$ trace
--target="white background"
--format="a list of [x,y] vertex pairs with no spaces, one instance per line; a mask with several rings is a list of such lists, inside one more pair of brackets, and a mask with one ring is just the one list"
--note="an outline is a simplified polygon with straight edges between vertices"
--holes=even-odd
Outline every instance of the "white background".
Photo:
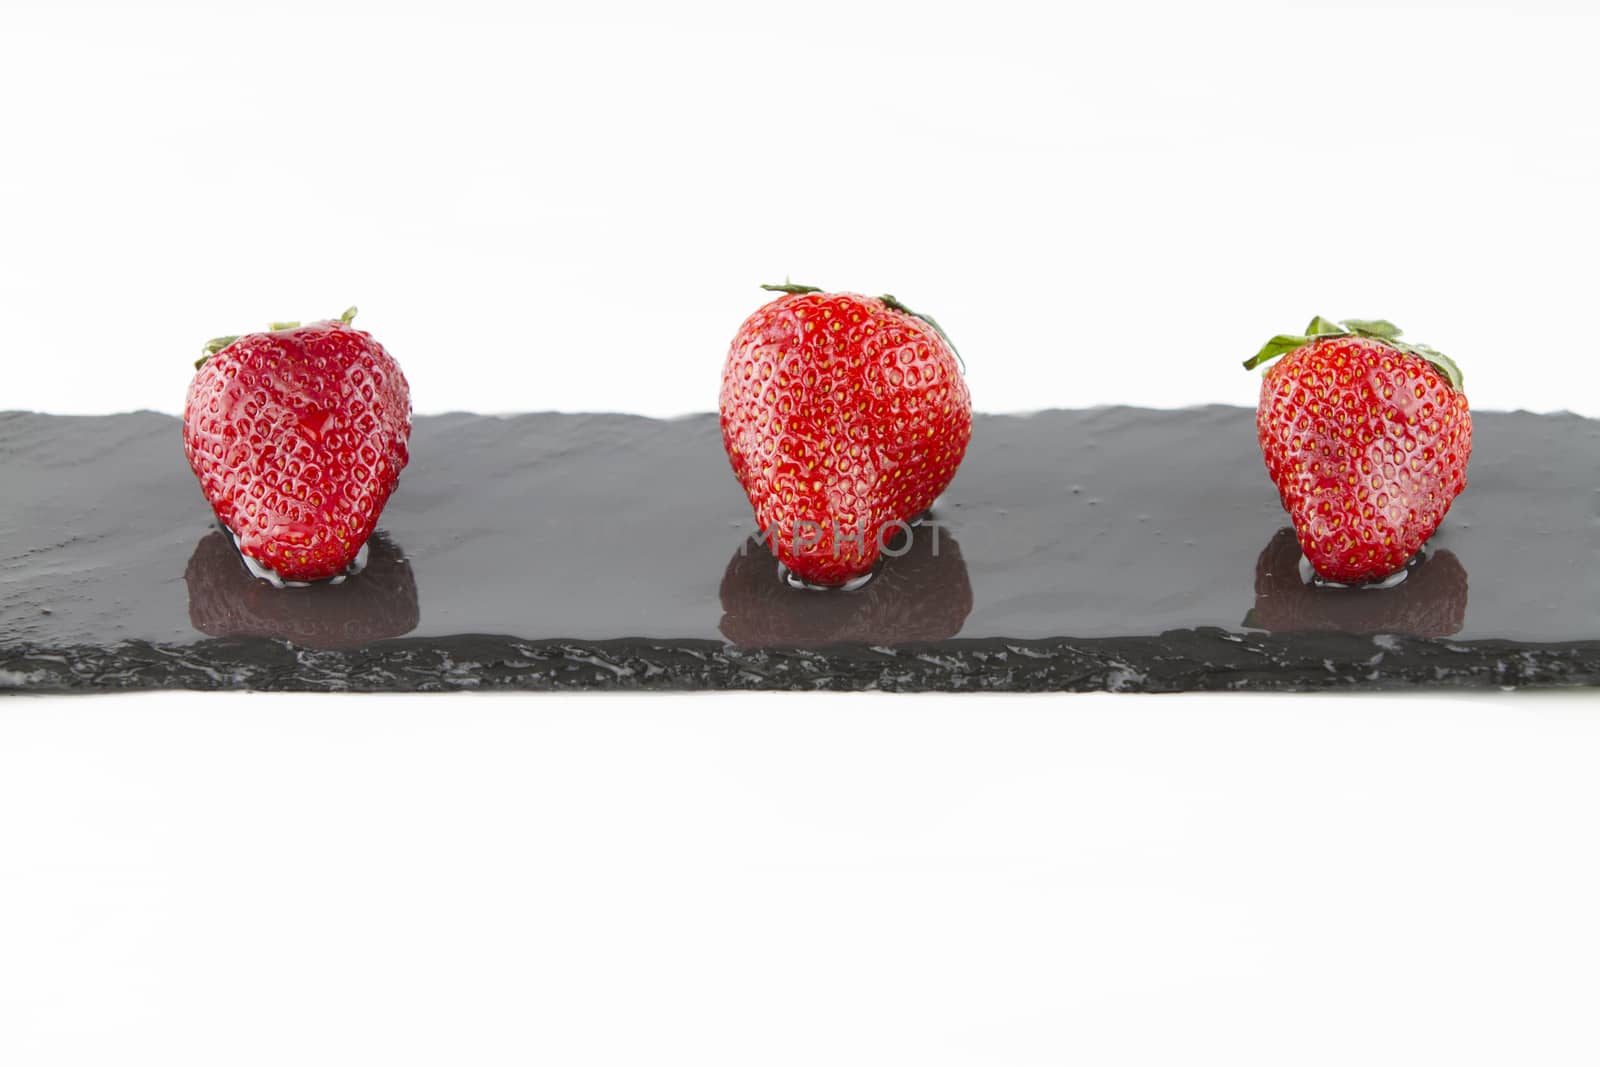
[[[1384,699],[719,697],[338,699],[174,696],[6,701],[0,708],[0,1062],[11,1064],[1042,1064],[1593,1063],[1600,1054],[1592,1008],[1600,988],[1600,873],[1592,846],[1600,801],[1600,717],[1581,695]],[[408,371],[417,411],[626,410],[659,415],[711,409],[726,343],[769,279],[896,294],[939,317],[961,346],[979,409],[1254,401],[1255,382],[1236,361],[1312,315],[1390,317],[1460,361],[1475,408],[1600,411],[1592,317],[1600,239],[1600,24],[1591,5],[904,5],[92,4],[0,3],[0,408],[179,411],[193,354],[204,338],[353,304]]]
[[1011,3],[685,5],[448,3],[92,4],[8,2],[0,64],[7,164],[0,168],[0,293],[7,324],[4,406],[58,411],[179,410],[199,344],[276,320],[332,316],[351,303],[409,373],[417,411],[622,410],[661,415],[713,409],[725,346],[770,280],[895,294],[940,318],[965,354],[975,406],[990,412],[1111,403],[1255,402],[1255,380],[1237,365],[1265,340],[1314,316],[1390,318],[1459,361],[1475,407],[1600,412],[1593,384],[1600,338],[1590,329],[1600,237],[1600,22],[1555,8],[1118,5],[1087,11]]

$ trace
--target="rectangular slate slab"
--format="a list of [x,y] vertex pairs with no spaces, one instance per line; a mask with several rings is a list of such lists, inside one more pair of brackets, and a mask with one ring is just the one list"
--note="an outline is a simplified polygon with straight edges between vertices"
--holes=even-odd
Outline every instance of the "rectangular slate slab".
[[1386,591],[1310,589],[1297,576],[1298,549],[1258,453],[1251,410],[1213,406],[1172,412],[1119,408],[977,417],[969,456],[932,517],[862,591],[818,594],[783,587],[729,470],[712,414],[665,421],[618,415],[435,416],[416,419],[409,466],[384,514],[368,570],[342,585],[278,591],[249,577],[211,516],[183,456],[177,418],[147,413],[96,418],[0,413],[0,689],[27,691],[192,688],[429,690],[479,688],[1283,689],[1597,684],[1600,669],[1600,423],[1566,415],[1477,413],[1468,488],[1405,583]]

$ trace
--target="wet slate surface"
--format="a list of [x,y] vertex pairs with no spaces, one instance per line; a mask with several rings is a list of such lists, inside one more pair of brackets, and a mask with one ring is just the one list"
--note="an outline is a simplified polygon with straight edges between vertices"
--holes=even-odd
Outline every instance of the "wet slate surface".
[[416,420],[410,465],[385,513],[368,570],[342,586],[275,590],[249,578],[215,524],[184,461],[176,418],[147,413],[102,418],[0,413],[0,691],[94,691],[149,687],[420,690],[483,688],[1279,689],[1600,684],[1600,422],[1564,415],[1477,413],[1469,487],[1406,582],[1389,591],[1308,589],[1294,571],[1299,554],[1258,456],[1250,410],[1215,407],[1163,412],[1124,408],[978,417],[969,457],[933,517],[861,592],[817,595],[781,586],[722,453],[714,415],[662,421],[618,415],[434,416]]

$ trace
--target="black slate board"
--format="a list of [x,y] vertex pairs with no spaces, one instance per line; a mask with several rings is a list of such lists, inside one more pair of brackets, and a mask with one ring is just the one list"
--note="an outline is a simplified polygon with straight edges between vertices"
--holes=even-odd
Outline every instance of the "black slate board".
[[1117,408],[978,417],[968,458],[926,528],[859,593],[815,594],[781,587],[722,452],[714,415],[663,421],[616,415],[436,416],[416,420],[411,463],[384,514],[368,570],[342,586],[277,591],[251,579],[214,523],[182,456],[178,419],[147,413],[100,418],[0,413],[0,691],[204,688],[431,690],[476,688],[1101,689],[1145,690],[1600,684],[1600,423],[1568,415],[1477,413],[1468,487],[1408,580],[1390,591],[1307,589],[1295,573],[1298,551],[1258,454],[1250,410],[1209,406],[1175,412]]

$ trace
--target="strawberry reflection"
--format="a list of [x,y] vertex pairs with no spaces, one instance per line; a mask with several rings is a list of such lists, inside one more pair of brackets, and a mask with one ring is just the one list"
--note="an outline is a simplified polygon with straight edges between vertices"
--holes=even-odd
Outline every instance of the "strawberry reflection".
[[1444,637],[1458,632],[1463,626],[1468,596],[1468,574],[1454,554],[1446,549],[1426,555],[1398,585],[1385,589],[1314,587],[1304,584],[1299,573],[1301,550],[1293,528],[1281,528],[1261,553],[1256,566],[1254,607],[1245,620],[1245,626],[1276,632],[1340,632],[1358,634],[1390,634],[1423,637]]
[[367,567],[339,584],[318,583],[304,587],[277,588],[249,574],[229,535],[215,530],[201,539],[191,556],[184,576],[188,589],[190,622],[197,630],[215,637],[266,637],[313,649],[332,650],[355,648],[377,640],[403,635],[418,626],[420,614],[414,574],[402,551],[382,532],[369,539]]
[[906,544],[903,535],[888,548],[905,554],[886,559],[869,584],[855,591],[814,591],[792,588],[779,579],[777,561],[765,544],[754,539],[747,540],[729,562],[719,589],[723,613],[719,628],[727,640],[740,647],[813,647],[844,642],[887,645],[948,639],[959,634],[973,605],[972,589],[958,543],[945,530],[919,526]]

